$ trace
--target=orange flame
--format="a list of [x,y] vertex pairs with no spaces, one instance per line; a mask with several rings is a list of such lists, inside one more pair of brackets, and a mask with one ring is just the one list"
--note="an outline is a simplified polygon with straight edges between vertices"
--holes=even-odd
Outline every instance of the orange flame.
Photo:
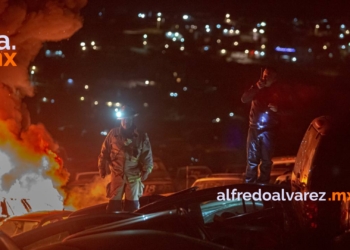
[[83,187],[74,187],[69,190],[67,195],[67,199],[65,202],[66,206],[65,207],[69,210],[81,209],[82,208],[106,202],[108,202],[108,198],[106,198],[106,188],[105,188],[110,179],[108,175],[105,179],[101,179],[98,175],[92,181],[92,182],[88,184]]
[[14,134],[10,132],[7,125],[4,121],[0,121],[0,160],[1,164],[0,173],[0,195],[5,198],[29,199],[28,201],[33,211],[46,210],[59,210],[63,209],[63,201],[66,195],[61,187],[68,181],[69,173],[63,167],[62,160],[51,150],[56,146],[43,126],[44,125],[30,125],[28,130],[21,134],[21,139],[17,138]]

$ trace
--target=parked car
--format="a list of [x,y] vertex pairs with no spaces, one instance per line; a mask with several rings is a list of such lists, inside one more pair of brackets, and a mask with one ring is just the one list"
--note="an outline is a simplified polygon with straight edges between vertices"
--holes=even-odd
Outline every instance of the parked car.
[[[212,241],[218,243],[231,247],[243,248],[249,245],[248,249],[269,249],[283,246],[288,237],[292,237],[292,231],[289,227],[293,220],[292,211],[288,202],[276,201],[256,201],[252,199],[248,200],[238,199],[221,201],[217,199],[218,192],[226,192],[227,189],[232,190],[236,188],[238,192],[248,192],[252,194],[260,189],[264,192],[280,192],[281,188],[277,186],[273,186],[246,184],[237,184],[228,186],[212,188],[203,190],[189,189],[158,200],[137,210],[136,213],[148,215],[128,219],[82,232],[71,237],[83,236],[121,230],[138,229],[151,229],[183,234],[194,237],[201,237],[205,236]],[[170,209],[175,208],[184,214],[180,215]],[[150,214],[152,211],[157,213]]]
[[176,188],[177,191],[183,190],[190,187],[194,182],[196,180],[200,178],[206,177],[212,174],[212,172],[209,167],[205,166],[187,166],[185,167],[181,167],[177,169],[177,172],[174,181]]
[[244,179],[243,180],[243,175],[239,173],[234,174],[232,173],[224,173],[222,174],[213,174],[205,178],[201,178],[196,180],[192,185],[192,187],[197,187],[199,191],[199,189],[203,189],[221,186],[243,183]]
[[[299,148],[291,178],[291,185],[292,191],[304,194],[312,192],[318,192],[320,198],[325,193],[322,201],[317,199],[315,200],[308,199],[304,201],[293,201],[297,216],[298,222],[303,230],[320,233],[322,240],[345,232],[350,229],[349,202],[347,193],[350,189],[350,171],[349,164],[350,140],[349,119],[344,115],[342,119],[333,118],[325,116],[319,117],[314,119],[306,131]],[[328,200],[333,198],[333,202]]]
[[120,220],[126,219],[138,215],[131,213],[112,213],[96,214],[97,213],[83,216],[78,216],[59,221],[45,226],[36,228],[32,230],[16,235],[12,237],[12,242],[21,249],[32,250],[45,246],[60,242],[68,236],[90,228],[114,222]]
[[127,230],[129,231],[112,232],[90,235],[85,237],[73,238],[52,246],[41,248],[41,250],[60,250],[64,249],[77,250],[89,250],[102,249],[106,250],[123,249],[140,249],[149,250],[158,249],[177,250],[182,248],[196,250],[208,250],[231,249],[210,242],[196,239],[182,235],[152,230]]
[[276,157],[273,157],[272,159],[273,163],[270,176],[270,183],[275,183],[276,179],[280,176],[292,172],[295,162],[295,156],[280,156]]
[[11,237],[18,234],[40,227],[68,218],[68,215],[72,213],[71,211],[65,211],[63,210],[59,211],[56,210],[52,211],[41,211],[29,213],[21,216],[14,216],[4,220],[0,227],[0,231],[1,230]]

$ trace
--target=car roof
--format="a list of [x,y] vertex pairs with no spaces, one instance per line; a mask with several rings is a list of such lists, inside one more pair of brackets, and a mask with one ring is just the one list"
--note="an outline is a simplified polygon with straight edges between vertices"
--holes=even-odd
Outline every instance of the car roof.
[[243,178],[240,176],[233,176],[231,177],[211,177],[201,178],[196,180],[195,183],[199,182],[218,181],[235,180],[240,180]]
[[32,221],[39,222],[44,219],[51,216],[60,215],[67,216],[72,213],[72,211],[58,210],[55,210],[51,211],[41,211],[33,212],[26,214],[18,216],[14,216],[7,219],[5,220],[8,221]]

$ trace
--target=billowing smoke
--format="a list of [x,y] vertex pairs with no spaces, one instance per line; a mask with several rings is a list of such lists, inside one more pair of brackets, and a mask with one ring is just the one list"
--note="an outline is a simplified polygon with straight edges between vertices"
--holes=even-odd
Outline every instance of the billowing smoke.
[[[63,191],[59,189],[67,180],[68,174],[62,167],[62,162],[55,153],[57,146],[42,124],[34,125],[30,123],[30,117],[26,106],[22,101],[25,96],[33,96],[34,90],[29,80],[28,67],[40,50],[45,41],[57,41],[68,38],[82,27],[82,19],[79,12],[86,4],[88,0],[0,0],[0,36],[8,36],[10,43],[10,50],[2,50],[1,53],[16,54],[13,60],[16,65],[0,66],[0,160],[1,164],[0,171],[0,196],[14,196],[32,199],[39,197],[53,208],[58,209],[62,204],[53,204],[57,201],[49,201],[58,197],[59,201],[63,200]],[[0,39],[0,47],[4,47],[4,40]],[[7,58],[3,56],[3,63]]]

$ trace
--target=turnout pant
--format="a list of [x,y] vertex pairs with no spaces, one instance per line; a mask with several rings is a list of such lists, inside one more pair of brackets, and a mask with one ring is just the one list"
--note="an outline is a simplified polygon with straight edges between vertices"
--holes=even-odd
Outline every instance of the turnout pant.
[[[247,162],[245,182],[248,183],[256,183],[254,182],[263,183],[269,183],[272,164],[272,158],[275,146],[276,131],[274,130],[259,131],[259,130],[253,128],[249,128],[248,132],[247,143]],[[260,163],[260,175],[258,178],[258,169]]]
[[[111,212],[118,211],[129,211],[131,212],[139,208],[139,197],[141,197],[143,193],[143,189],[144,185],[141,181],[141,178],[135,178],[131,179],[126,176],[119,175],[112,172],[111,175],[111,182],[107,186],[107,198],[110,198],[109,203],[107,207],[107,211]],[[122,203],[123,195],[125,195],[124,207],[123,209]]]

